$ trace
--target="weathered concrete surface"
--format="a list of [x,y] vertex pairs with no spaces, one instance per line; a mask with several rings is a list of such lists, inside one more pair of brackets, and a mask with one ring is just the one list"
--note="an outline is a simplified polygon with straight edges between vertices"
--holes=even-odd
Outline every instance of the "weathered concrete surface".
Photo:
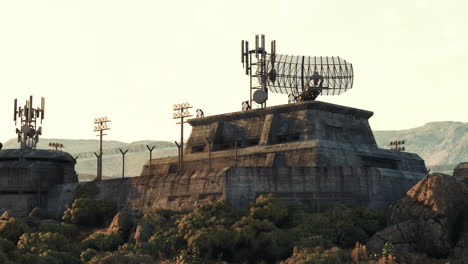
[[77,182],[77,177],[74,168],[76,162],[68,153],[64,152],[48,150],[18,149],[6,149],[0,151],[0,213],[6,210],[14,210],[22,214],[27,214],[33,207],[45,207],[47,193],[51,187],[60,184],[73,182]]
[[468,162],[463,162],[459,164],[454,168],[453,174],[453,178],[454,177],[468,178]]
[[[176,210],[190,209],[197,205],[203,204],[226,198],[236,207],[245,207],[262,193],[272,193],[286,201],[298,201],[307,204],[316,201],[341,201],[354,202],[367,207],[383,210],[392,202],[404,195],[405,186],[411,186],[418,182],[422,174],[403,172],[397,170],[368,168],[323,168],[301,167],[288,168],[256,167],[238,167],[222,169],[170,174],[165,177],[150,177],[146,176],[124,179],[108,180],[98,183],[100,192],[96,198],[115,201],[121,209],[126,209],[144,211],[151,208],[162,208]],[[56,203],[64,204],[71,201],[72,186],[68,185],[53,190],[65,190],[55,192],[49,197],[49,201],[57,201],[49,204],[49,209],[60,208],[53,213],[59,216],[65,208]]]

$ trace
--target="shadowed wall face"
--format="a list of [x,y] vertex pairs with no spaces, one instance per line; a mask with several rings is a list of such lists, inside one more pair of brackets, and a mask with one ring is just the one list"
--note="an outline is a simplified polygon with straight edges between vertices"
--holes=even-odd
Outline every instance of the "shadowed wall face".
[[46,150],[17,149],[0,150],[0,211],[10,210],[17,211],[19,214],[26,213],[34,207],[45,207],[47,193],[53,186],[61,184],[77,182],[77,176],[74,169],[75,161],[69,154],[65,152]]

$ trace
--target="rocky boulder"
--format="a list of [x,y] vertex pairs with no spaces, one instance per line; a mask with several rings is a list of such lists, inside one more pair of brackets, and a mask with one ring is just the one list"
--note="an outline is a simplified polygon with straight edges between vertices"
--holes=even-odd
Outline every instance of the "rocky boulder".
[[154,231],[151,225],[143,221],[137,225],[134,231],[130,237],[130,240],[134,242],[136,246],[140,246],[143,242],[147,242],[150,238]]
[[111,234],[119,232],[125,237],[127,237],[132,229],[134,225],[134,220],[131,214],[124,212],[119,212],[114,216],[113,220],[104,233],[109,234]]
[[381,231],[376,233],[369,241],[367,245],[368,250],[373,253],[380,253],[385,242],[390,242],[393,244],[395,251],[406,252],[422,252],[433,257],[447,257],[466,229],[468,201],[468,190],[463,183],[448,175],[436,173],[427,176],[410,189],[403,198],[390,206],[388,222],[390,226]]
[[468,263],[468,233],[465,233],[463,237],[458,241],[450,255],[450,260],[455,264],[461,263],[460,264],[464,263]]

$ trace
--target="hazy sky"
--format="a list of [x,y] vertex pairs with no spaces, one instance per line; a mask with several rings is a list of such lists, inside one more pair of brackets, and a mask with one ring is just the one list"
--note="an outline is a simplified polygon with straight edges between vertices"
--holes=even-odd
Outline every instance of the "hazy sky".
[[[248,78],[244,74],[240,60],[240,42],[243,38],[253,42],[255,34],[264,33],[268,41],[275,39],[277,43],[277,53],[297,55],[324,56],[339,56],[354,64],[354,88],[339,96],[321,97],[317,100],[374,111],[370,124],[374,130],[408,129],[433,121],[468,121],[468,30],[468,1],[327,1],[221,1],[134,1],[0,0],[0,143],[16,136],[13,115],[13,99],[18,98],[23,105],[29,95],[35,95],[36,106],[42,96],[46,97],[46,117],[43,124],[43,137],[76,138],[94,138],[93,117],[108,116],[112,121],[108,139],[127,141],[150,139],[177,140],[179,129],[172,117],[172,104],[189,101],[196,108],[201,108],[208,115],[239,111],[242,101],[249,99]],[[287,103],[287,95],[272,95],[268,105]]]

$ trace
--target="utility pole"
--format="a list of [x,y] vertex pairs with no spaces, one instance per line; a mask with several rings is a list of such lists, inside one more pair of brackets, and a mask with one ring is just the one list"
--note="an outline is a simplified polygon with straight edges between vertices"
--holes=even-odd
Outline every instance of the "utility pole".
[[108,134],[103,134],[103,131],[111,129],[106,124],[111,121],[106,117],[101,117],[99,118],[95,118],[94,121],[95,126],[94,127],[94,132],[99,132],[98,136],[100,137],[99,153],[98,168],[98,174],[96,180],[100,181],[102,178],[102,137]]
[[150,147],[149,145],[146,145],[147,149],[148,149],[150,154],[149,166],[150,178],[152,175],[152,151],[154,150],[155,146]]
[[192,117],[191,116],[188,110],[188,109],[193,108],[188,104],[190,103],[183,103],[181,104],[176,104],[173,106],[173,110],[176,111],[173,115],[173,119],[181,119],[179,120],[181,121],[176,123],[181,125],[181,133],[180,148],[180,152],[179,156],[180,158],[180,162],[179,171],[183,171],[183,149],[184,141],[183,126],[186,121],[184,121],[184,118]]
[[181,145],[177,143],[179,142],[176,141],[174,142],[178,149],[178,171],[180,174],[181,170],[181,155],[180,157],[181,149]]
[[95,152],[93,152],[97,159],[97,178],[96,178],[98,181],[98,176],[100,172],[100,154],[98,154]]
[[122,155],[122,179],[124,179],[125,163],[125,154],[127,153],[128,149],[124,151],[123,152],[121,148],[119,148],[119,150]]
[[389,145],[387,146],[391,146],[390,150],[402,152],[405,151],[405,147],[402,147],[400,146],[405,144],[405,140],[400,140],[402,141],[391,141]]

